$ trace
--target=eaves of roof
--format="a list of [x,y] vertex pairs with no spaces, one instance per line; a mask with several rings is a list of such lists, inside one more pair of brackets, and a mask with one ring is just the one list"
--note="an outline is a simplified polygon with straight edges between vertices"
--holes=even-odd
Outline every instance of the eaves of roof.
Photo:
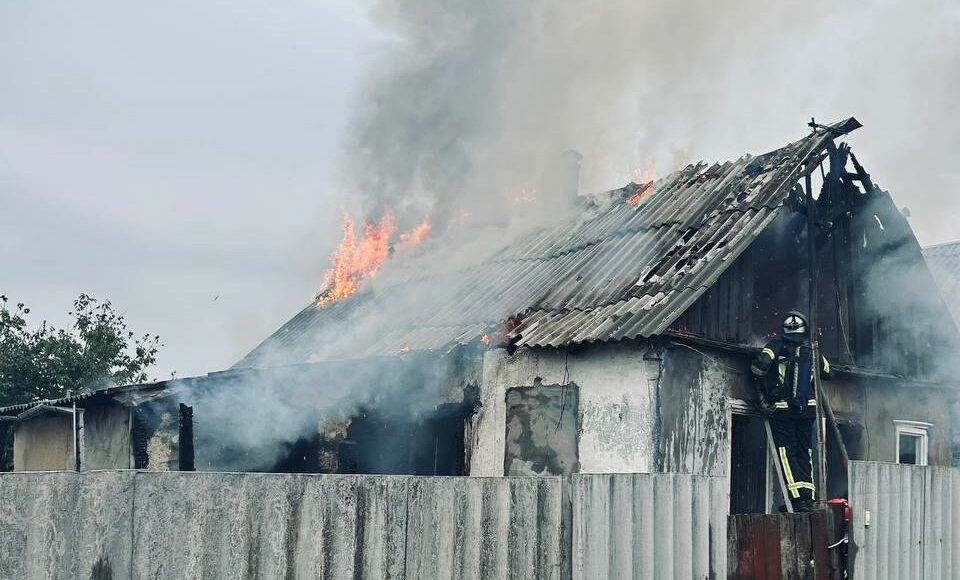
[[114,386],[97,390],[80,393],[56,399],[48,399],[32,401],[0,408],[0,415],[18,415],[27,410],[39,406],[49,406],[56,407],[81,403],[98,396],[117,397],[129,396],[135,393],[163,389],[169,381],[158,381],[156,382]]

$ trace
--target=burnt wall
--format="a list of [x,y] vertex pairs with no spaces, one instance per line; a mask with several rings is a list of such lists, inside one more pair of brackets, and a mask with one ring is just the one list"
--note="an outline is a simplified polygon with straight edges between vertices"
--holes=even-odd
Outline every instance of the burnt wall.
[[727,414],[727,398],[736,386],[748,380],[741,357],[717,353],[705,354],[686,346],[674,345],[663,352],[663,372],[658,391],[660,430],[657,454],[657,471],[709,475],[723,475],[726,471],[726,455],[728,443]]
[[506,395],[506,427],[504,475],[568,475],[579,471],[578,448],[578,394],[579,390],[576,384],[560,385],[550,385],[537,384],[527,387],[510,388]]
[[130,409],[116,403],[109,402],[84,408],[83,419],[84,470],[123,469],[131,467],[130,424]]
[[[511,354],[504,349],[492,349],[485,352],[479,408],[470,428],[467,442],[472,475],[499,476],[504,474],[506,441],[508,435],[507,394],[510,389],[553,384],[557,396],[562,392],[557,386],[576,387],[577,421],[564,419],[560,429],[575,423],[577,427],[577,451],[580,471],[594,473],[653,472],[655,408],[654,394],[659,372],[659,360],[646,341],[626,341],[571,349],[521,348]],[[549,421],[536,421],[542,429]]]
[[852,459],[875,461],[897,462],[895,420],[924,422],[932,424],[929,433],[929,463],[933,465],[952,466],[955,435],[953,408],[958,397],[949,390],[914,385],[907,381],[878,378],[867,378],[841,375],[832,380],[823,383],[838,421],[849,439],[847,443]]
[[940,389],[914,388],[874,383],[863,387],[867,390],[864,409],[864,423],[866,431],[867,460],[874,461],[896,462],[896,434],[894,420],[919,421],[933,424],[929,431],[929,465],[952,466],[953,427],[949,401]]

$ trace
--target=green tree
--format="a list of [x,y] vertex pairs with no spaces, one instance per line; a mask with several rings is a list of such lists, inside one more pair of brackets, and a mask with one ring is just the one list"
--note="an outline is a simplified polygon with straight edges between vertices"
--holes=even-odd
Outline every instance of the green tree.
[[0,407],[42,399],[52,399],[114,385],[148,381],[147,369],[156,363],[156,356],[161,345],[158,336],[147,334],[139,336],[128,330],[123,314],[115,312],[109,300],[99,301],[82,293],[74,302],[71,314],[72,324],[69,329],[57,329],[44,322],[32,329],[26,320],[31,311],[22,302],[9,307],[7,297],[0,295]]

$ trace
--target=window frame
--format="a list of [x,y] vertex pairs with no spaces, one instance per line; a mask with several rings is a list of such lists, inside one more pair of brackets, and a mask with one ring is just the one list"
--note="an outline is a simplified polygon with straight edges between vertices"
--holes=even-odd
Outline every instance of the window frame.
[[920,466],[925,466],[929,465],[929,441],[930,431],[933,426],[933,423],[907,420],[894,420],[895,432],[895,463],[902,464],[900,460],[900,439],[901,435],[915,436],[919,439],[917,447],[917,460],[915,465]]

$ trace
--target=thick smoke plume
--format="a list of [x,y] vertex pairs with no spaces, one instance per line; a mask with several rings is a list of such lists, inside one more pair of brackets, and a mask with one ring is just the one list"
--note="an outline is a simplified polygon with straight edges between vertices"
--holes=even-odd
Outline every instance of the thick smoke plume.
[[[722,159],[770,150],[801,134],[810,115],[826,121],[856,114],[869,130],[865,163],[891,168],[886,183],[929,226],[943,213],[930,207],[934,201],[958,208],[944,192],[956,189],[956,175],[934,170],[946,159],[938,153],[956,149],[959,117],[946,102],[960,84],[960,44],[955,33],[960,13],[955,3],[937,0],[919,6],[875,1],[742,2],[722,4],[688,0],[653,2],[578,0],[563,1],[376,0],[370,12],[385,37],[360,96],[343,152],[345,191],[362,198],[369,218],[390,207],[410,223],[433,211],[441,227],[456,217],[512,213],[515,208],[501,202],[533,189],[547,204],[558,201],[549,180],[560,152],[572,148],[584,155],[581,186],[590,191],[620,187],[639,171],[654,169],[659,176],[688,161]],[[921,240],[951,235],[942,228],[921,234]],[[907,172],[901,166],[905,158],[919,171]],[[898,146],[907,140],[917,147]]]
[[585,154],[582,181],[585,190],[620,186],[633,178],[634,170],[645,169],[664,148],[652,110],[643,116],[643,99],[663,80],[646,74],[675,60],[692,47],[643,53],[654,43],[641,28],[642,22],[656,18],[656,10],[638,8],[635,3],[553,2],[403,0],[375,3],[372,15],[388,35],[387,47],[363,93],[344,151],[346,188],[364,197],[367,213],[375,216],[389,208],[413,219],[429,211],[442,227],[465,216],[487,221],[504,219],[519,210],[512,202],[532,197],[544,204],[564,204],[557,182],[561,152],[572,148]]

